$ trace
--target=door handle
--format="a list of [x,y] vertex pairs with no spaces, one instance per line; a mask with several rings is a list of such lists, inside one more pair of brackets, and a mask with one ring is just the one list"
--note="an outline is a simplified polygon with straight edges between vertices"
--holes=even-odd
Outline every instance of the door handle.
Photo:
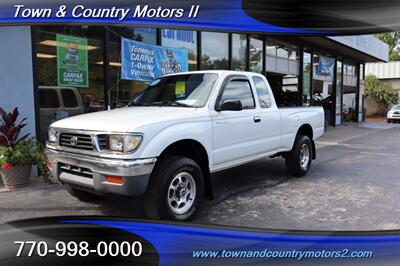
[[261,122],[261,117],[259,116],[254,116],[253,119],[254,122],[257,123]]

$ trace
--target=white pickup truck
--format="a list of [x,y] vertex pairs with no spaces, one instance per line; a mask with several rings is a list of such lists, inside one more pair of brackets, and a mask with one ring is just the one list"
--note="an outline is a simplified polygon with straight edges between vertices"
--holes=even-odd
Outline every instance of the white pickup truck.
[[144,195],[144,204],[146,212],[151,218],[183,220],[193,216],[204,195],[212,195],[211,178],[212,173],[270,156],[282,156],[286,161],[287,170],[294,176],[302,176],[306,174],[315,156],[314,140],[324,133],[324,113],[321,107],[278,108],[276,104],[270,87],[265,77],[255,73],[231,71],[198,71],[169,75],[155,80],[126,107],[67,118],[53,123],[49,129],[46,145],[49,164],[52,172],[66,187],[70,194],[82,200],[89,200],[105,194],[117,194],[131,197]]

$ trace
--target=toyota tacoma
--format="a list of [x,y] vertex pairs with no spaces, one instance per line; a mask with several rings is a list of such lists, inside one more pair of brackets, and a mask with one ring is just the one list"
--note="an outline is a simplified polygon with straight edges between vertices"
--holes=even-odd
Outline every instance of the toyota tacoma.
[[212,195],[211,177],[213,173],[263,158],[280,156],[285,159],[288,172],[295,177],[304,176],[309,169],[312,161],[316,156],[314,141],[324,133],[324,112],[322,107],[306,107],[278,108],[267,80],[264,76],[255,73],[232,71],[197,71],[169,75],[156,79],[144,90],[133,99],[128,106],[111,110],[79,115],[54,122],[49,128],[46,151],[51,171],[66,188],[71,195],[85,201],[107,194],[114,194],[132,197],[143,195],[145,211],[150,218],[184,220],[193,215],[204,197]]

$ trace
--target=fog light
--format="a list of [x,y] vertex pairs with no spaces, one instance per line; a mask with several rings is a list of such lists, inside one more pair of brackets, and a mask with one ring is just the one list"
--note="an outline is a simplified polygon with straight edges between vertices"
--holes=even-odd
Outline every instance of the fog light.
[[122,177],[114,176],[106,176],[106,182],[117,184],[122,184],[124,183],[124,179]]

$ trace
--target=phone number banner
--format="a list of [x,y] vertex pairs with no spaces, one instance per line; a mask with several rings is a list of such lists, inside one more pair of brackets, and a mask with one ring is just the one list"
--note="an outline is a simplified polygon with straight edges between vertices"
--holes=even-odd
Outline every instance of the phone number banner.
[[326,231],[304,231],[264,229],[260,230],[184,223],[125,219],[113,217],[92,217],[54,217],[26,220],[0,225],[0,265],[14,266],[23,265],[55,265],[59,266],[92,265],[100,266],[105,265],[121,266],[130,265],[158,265],[162,266],[179,265],[215,265],[221,266],[244,265],[263,265],[276,266],[293,265],[312,266],[316,265],[335,266],[361,265],[378,266],[398,266],[400,259],[400,231],[342,232]]
[[170,48],[167,47],[150,45],[124,38],[121,38],[121,79],[127,80],[150,81],[163,75],[188,71],[188,52],[186,49]]

